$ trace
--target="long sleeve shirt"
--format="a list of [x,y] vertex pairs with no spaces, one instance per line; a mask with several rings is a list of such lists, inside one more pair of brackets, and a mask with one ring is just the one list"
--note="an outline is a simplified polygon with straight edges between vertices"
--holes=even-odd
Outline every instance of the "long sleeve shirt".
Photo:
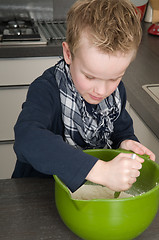
[[[81,150],[71,146],[64,141],[64,125],[62,119],[62,113],[59,90],[56,82],[54,73],[55,67],[51,67],[32,83],[29,88],[26,100],[22,105],[22,109],[14,129],[15,131],[15,140],[14,149],[17,156],[17,162],[12,176],[16,178],[19,177],[48,176],[57,175],[68,187],[73,192],[84,182],[87,175],[97,161],[98,159],[85,153]],[[133,126],[131,118],[125,109],[126,99],[126,94],[123,82],[120,82],[119,86],[118,86],[122,103],[121,113],[117,120],[114,123],[114,131],[112,134],[111,139],[113,143],[111,148],[118,148],[121,142],[126,139],[138,140],[134,134]]]

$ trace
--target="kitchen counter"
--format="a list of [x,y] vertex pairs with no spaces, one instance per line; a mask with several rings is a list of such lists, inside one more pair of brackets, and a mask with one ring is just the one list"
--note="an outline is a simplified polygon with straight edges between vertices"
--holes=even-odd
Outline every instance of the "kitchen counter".
[[0,180],[0,233],[0,239],[7,240],[51,240],[78,240],[79,238],[77,237],[64,225],[59,216],[55,206],[54,193],[54,183],[53,179],[31,179],[20,179]]
[[[78,240],[80,239],[67,228],[64,224],[60,218],[56,209],[54,197],[54,179],[48,179],[28,178],[26,179],[16,179],[0,180],[0,235],[0,239],[7,240],[50,240]],[[155,218],[150,226],[146,229],[147,230],[135,239],[137,240],[159,240],[159,211]]]
[[135,60],[131,64],[128,68],[125,74],[123,79],[127,92],[127,98],[131,105],[141,118],[147,125],[156,136],[159,140],[159,104],[152,98],[149,95],[142,87],[143,85],[150,84],[159,84],[159,37],[157,36],[149,35],[147,32],[148,27],[152,24],[147,23],[143,23],[143,36],[141,44],[139,48],[138,53]]
[[43,57],[58,56],[62,56],[62,42],[56,43],[51,42],[46,45],[39,45],[17,46],[0,46],[0,58],[17,58],[34,57]]
[[[159,83],[159,37],[150,35],[146,32],[151,23],[143,23],[143,36],[141,44],[136,58],[134,62],[129,66],[123,79],[126,87],[128,100],[131,105],[141,118],[156,136],[159,140],[159,106],[148,94],[145,90],[141,87],[146,84],[155,84]],[[45,46],[19,46],[14,47],[12,46],[8,47],[0,46],[0,58],[9,58],[32,57],[62,56],[62,51],[61,42],[56,43],[50,42]]]

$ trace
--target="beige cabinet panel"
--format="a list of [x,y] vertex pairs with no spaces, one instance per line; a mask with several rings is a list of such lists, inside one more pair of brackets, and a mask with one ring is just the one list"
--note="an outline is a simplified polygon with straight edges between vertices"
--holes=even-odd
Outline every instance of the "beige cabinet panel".
[[0,142],[0,179],[6,179],[11,178],[11,176],[13,172],[16,160],[16,156],[13,149],[13,144],[10,143],[6,144],[1,144]]
[[0,60],[0,85],[18,85],[29,84],[34,81],[33,80],[39,76],[48,68],[52,66],[57,63],[60,59],[59,57],[34,57],[30,58],[15,58],[17,59],[9,58],[3,59],[2,57]]
[[16,122],[21,109],[22,104],[25,100],[27,91],[30,84],[36,78],[42,74],[46,69],[55,65],[60,59],[60,57],[33,57],[29,58],[1,58],[0,61],[0,179],[10,178],[13,171],[16,160],[16,156],[13,149],[13,143],[11,143],[14,138],[14,131],[13,129]]
[[15,124],[19,114],[20,113],[22,104],[25,100],[27,91],[28,91],[28,87],[0,87],[0,141],[11,140],[15,139],[14,138],[14,135],[13,128]]
[[139,116],[130,105],[129,108],[129,113],[133,120],[134,126],[134,130],[136,135],[142,144],[148,148],[155,153],[156,157],[156,160],[159,164],[159,140],[153,133],[150,129]]

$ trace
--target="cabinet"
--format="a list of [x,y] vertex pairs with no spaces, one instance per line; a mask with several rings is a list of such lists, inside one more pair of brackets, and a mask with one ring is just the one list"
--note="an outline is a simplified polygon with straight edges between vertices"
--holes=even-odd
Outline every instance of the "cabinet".
[[138,138],[141,143],[148,148],[153,152],[155,153],[156,157],[156,162],[158,162],[159,164],[159,150],[158,152],[159,146],[159,140],[146,124],[144,122],[136,112],[131,106],[129,102],[127,102],[127,104],[126,108],[133,120],[133,122],[135,134]]
[[0,107],[1,111],[0,124],[0,140],[3,141],[10,140],[14,140],[14,136],[13,129],[14,126],[20,111],[21,111],[21,106],[25,99],[28,88],[28,86],[12,86],[2,87],[1,85],[0,90]]
[[12,177],[10,176],[12,175],[16,160],[16,154],[14,153],[13,146],[13,142],[11,141],[7,141],[9,142],[0,143],[0,179],[4,179]]
[[39,58],[34,58],[0,59],[0,179],[10,178],[13,171],[16,160],[16,156],[13,150],[14,137],[14,133],[13,129],[21,109],[22,104],[25,100],[28,88],[30,84],[33,80],[39,76],[48,68],[56,64],[60,57],[51,57]]
[[12,59],[14,58],[8,59],[0,59],[0,86],[7,85],[19,85],[30,84],[33,80],[39,76],[48,68],[54,65],[59,59],[59,57],[34,57],[30,58],[18,58]]

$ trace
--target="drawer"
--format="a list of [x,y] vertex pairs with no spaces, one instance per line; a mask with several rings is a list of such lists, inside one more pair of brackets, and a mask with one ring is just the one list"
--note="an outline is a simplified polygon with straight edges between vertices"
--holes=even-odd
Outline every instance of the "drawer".
[[0,59],[0,85],[18,85],[29,84],[34,81],[33,80],[39,76],[48,68],[56,64],[60,59],[59,57],[31,57],[33,58],[28,58],[4,59]]
[[15,139],[14,138],[14,133],[13,129],[19,114],[21,110],[22,103],[25,101],[27,92],[29,86],[21,86],[3,87],[1,85],[0,90],[0,116],[1,114],[0,121],[0,141],[11,140]]
[[11,176],[13,172],[16,160],[16,154],[14,152],[13,147],[13,143],[0,143],[0,179],[6,179],[11,178]]

